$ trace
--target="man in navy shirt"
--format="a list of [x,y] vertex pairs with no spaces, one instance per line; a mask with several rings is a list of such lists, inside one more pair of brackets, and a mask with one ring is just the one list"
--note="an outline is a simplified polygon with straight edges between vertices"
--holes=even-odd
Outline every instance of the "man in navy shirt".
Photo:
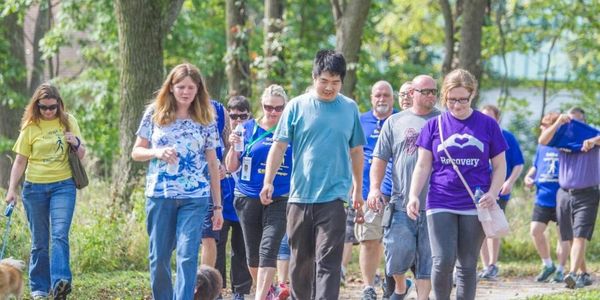
[[[502,133],[509,147],[505,152],[507,169],[505,181],[500,192],[498,203],[504,211],[508,202],[514,183],[517,181],[523,170],[524,160],[519,144],[513,134],[502,128]],[[481,252],[482,263],[484,267],[483,271],[479,274],[482,279],[493,279],[498,276],[499,270],[497,264],[500,246],[500,239],[496,238],[487,238],[482,245]],[[499,123],[500,117],[500,111],[495,105],[487,105],[482,108],[481,112],[493,118]]]

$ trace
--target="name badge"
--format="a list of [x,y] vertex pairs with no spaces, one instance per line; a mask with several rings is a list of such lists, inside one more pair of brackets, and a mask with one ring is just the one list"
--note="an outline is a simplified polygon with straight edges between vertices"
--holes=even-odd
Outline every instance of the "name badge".
[[252,158],[250,157],[245,156],[242,160],[242,167],[241,174],[240,178],[245,181],[250,181],[251,175],[251,168]]

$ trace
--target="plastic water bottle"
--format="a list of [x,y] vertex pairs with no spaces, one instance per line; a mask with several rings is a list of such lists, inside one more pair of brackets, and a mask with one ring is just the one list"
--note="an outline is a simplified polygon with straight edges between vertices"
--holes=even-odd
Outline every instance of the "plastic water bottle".
[[242,125],[243,124],[238,124],[235,128],[233,132],[241,138],[241,142],[237,143],[234,144],[234,151],[238,152],[242,152],[244,150],[243,145],[243,135],[244,129]]
[[375,220],[377,216],[381,215],[382,214],[378,211],[373,211],[372,209],[368,208],[367,209],[364,215],[365,224],[366,223],[373,223]]
[[168,163],[167,166],[166,170],[168,174],[173,175],[177,175],[177,174],[179,170],[179,157],[178,159],[177,157],[176,162],[172,163]]
[[[479,215],[480,221],[487,221],[491,220],[491,216],[488,208],[480,208],[479,211],[480,211]],[[478,186],[476,188],[474,196],[477,203],[479,204],[479,202],[481,198],[484,194],[483,190]]]

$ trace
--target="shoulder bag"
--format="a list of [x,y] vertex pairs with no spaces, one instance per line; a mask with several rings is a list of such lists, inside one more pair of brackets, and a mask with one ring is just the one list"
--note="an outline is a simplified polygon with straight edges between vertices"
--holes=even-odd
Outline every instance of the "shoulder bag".
[[77,189],[81,189],[87,186],[89,182],[86,171],[81,161],[77,155],[77,150],[71,145],[69,145],[68,150],[68,159],[69,163],[72,173],[72,177],[75,183]]

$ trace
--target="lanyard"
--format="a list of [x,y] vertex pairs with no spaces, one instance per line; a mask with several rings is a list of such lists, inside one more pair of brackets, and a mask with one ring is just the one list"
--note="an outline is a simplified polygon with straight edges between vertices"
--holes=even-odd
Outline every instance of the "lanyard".
[[[277,126],[274,126],[259,136],[255,139],[251,139],[246,147],[246,156],[248,156],[250,151],[251,147],[258,142],[263,139],[270,134],[275,130]],[[255,121],[253,132],[251,136],[251,138],[255,135],[258,129],[258,123],[259,122]]]

